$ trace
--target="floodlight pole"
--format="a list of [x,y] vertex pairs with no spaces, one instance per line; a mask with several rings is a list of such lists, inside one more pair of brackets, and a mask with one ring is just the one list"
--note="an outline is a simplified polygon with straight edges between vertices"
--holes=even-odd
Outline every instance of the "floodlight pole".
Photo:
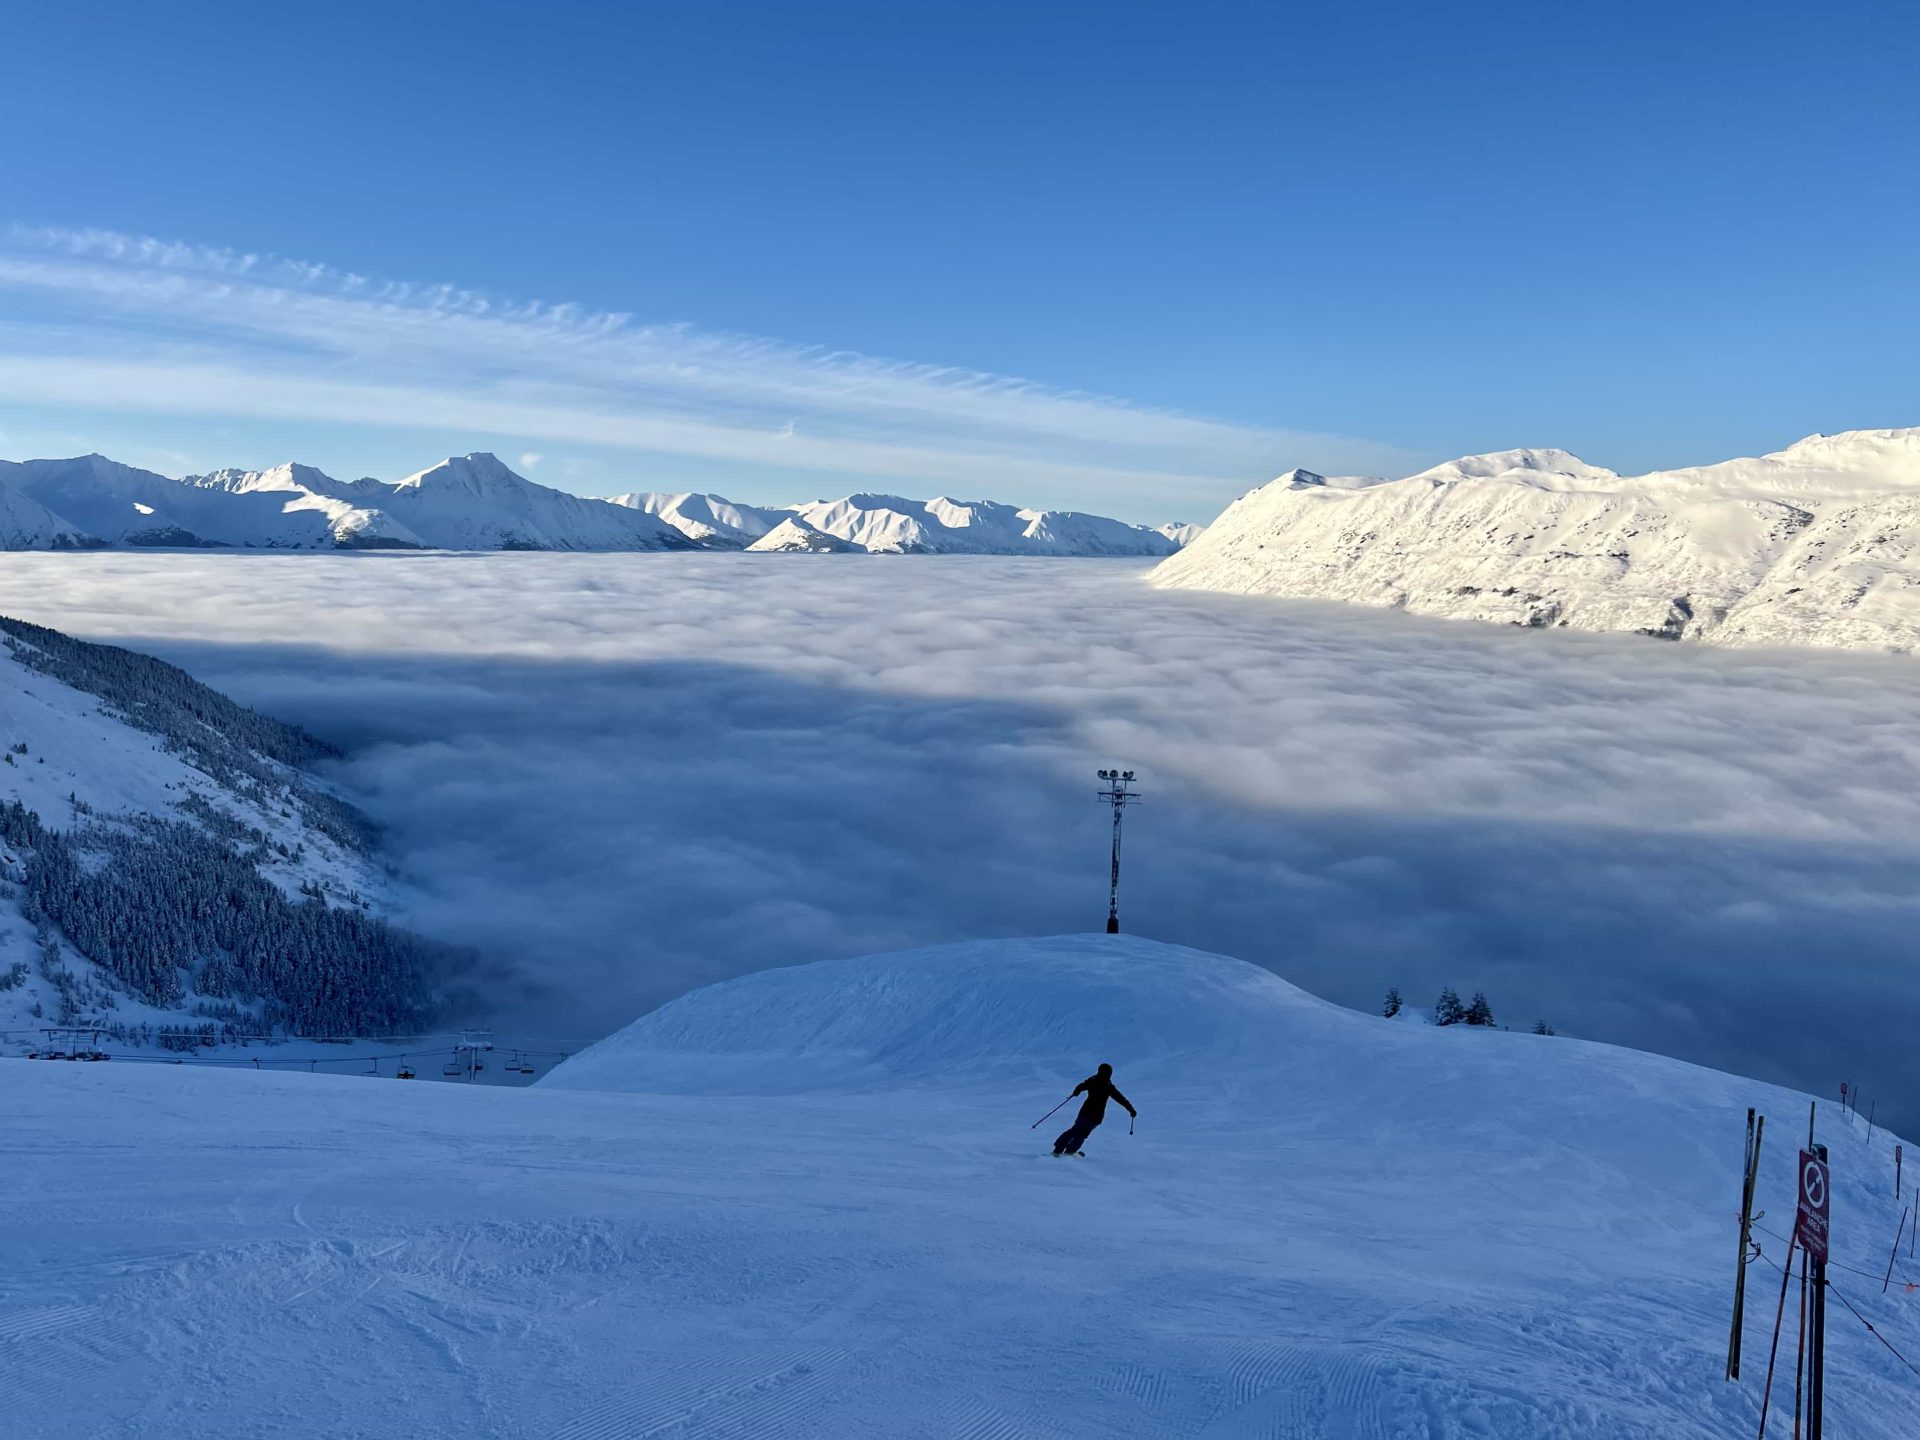
[[1118,934],[1117,896],[1120,873],[1123,816],[1127,805],[1143,798],[1130,788],[1135,779],[1135,772],[1115,769],[1102,769],[1097,774],[1108,785],[1096,797],[1112,807],[1112,828],[1109,912],[1106,925],[1106,934]]

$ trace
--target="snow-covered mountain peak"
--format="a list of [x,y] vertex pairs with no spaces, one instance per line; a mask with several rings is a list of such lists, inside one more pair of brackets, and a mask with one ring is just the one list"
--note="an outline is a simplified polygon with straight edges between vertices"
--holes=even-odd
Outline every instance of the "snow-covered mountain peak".
[[777,526],[787,511],[732,502],[716,494],[688,492],[632,492],[608,498],[608,503],[656,516],[696,542],[718,548],[745,547]]
[[858,492],[833,500],[818,500],[807,506],[796,507],[800,513],[821,509],[839,509],[849,512],[882,513],[912,518],[917,512],[924,516],[927,509],[926,504],[895,495],[869,492]]
[[464,456],[448,457],[435,465],[404,478],[392,487],[397,491],[443,489],[458,489],[474,494],[496,494],[525,488],[533,484],[512,470],[490,452],[472,452]]
[[959,499],[937,495],[925,503],[923,508],[929,515],[950,528],[961,529],[985,528],[991,524],[1002,528],[1036,518],[1045,512],[1031,509],[1021,509],[997,502]]
[[182,483],[204,489],[215,489],[237,494],[271,491],[294,491],[325,494],[338,488],[338,482],[315,467],[289,461],[258,471],[228,468],[204,474],[182,477]]
[[1517,450],[1465,457],[1399,481],[1345,489],[1303,486],[1286,477],[1237,501],[1204,535],[1153,572],[1154,584],[1348,601],[1463,618],[1760,644],[1810,643],[1908,652],[1920,649],[1920,429],[1884,429],[1811,436],[1768,455],[1624,478],[1558,450]]
[[850,542],[813,526],[797,516],[790,515],[744,548],[750,553],[838,553],[855,551],[857,547]]
[[1833,467],[1904,471],[1909,467],[1920,469],[1920,427],[1855,430],[1830,434],[1816,432],[1774,453],[1771,458],[1826,464]]
[[1371,476],[1328,476],[1302,468],[1296,468],[1281,475],[1267,485],[1258,487],[1241,497],[1243,500],[1263,492],[1284,489],[1293,491],[1310,490],[1358,490],[1388,482],[1385,477]]
[[1611,482],[1619,478],[1614,471],[1588,464],[1565,450],[1553,448],[1518,448],[1460,457],[1411,476],[1408,480],[1442,484],[1474,479],[1508,478],[1536,482],[1565,478],[1589,482]]

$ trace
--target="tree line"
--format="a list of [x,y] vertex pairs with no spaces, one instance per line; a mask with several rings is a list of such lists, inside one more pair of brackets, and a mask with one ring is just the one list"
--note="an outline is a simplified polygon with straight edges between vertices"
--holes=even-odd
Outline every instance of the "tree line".
[[167,748],[234,792],[262,802],[291,805],[312,828],[350,849],[368,850],[373,838],[371,823],[355,809],[305,783],[292,771],[320,760],[339,758],[339,750],[302,729],[245,707],[163,660],[123,648],[82,641],[52,629],[0,615],[0,633],[7,648],[21,664],[67,686],[99,698],[117,719],[160,738]]
[[[1432,1023],[1437,1026],[1463,1025],[1493,1027],[1497,1025],[1490,1002],[1484,992],[1476,990],[1471,1000],[1463,1003],[1454,987],[1446,986],[1432,1008]],[[1399,1015],[1404,1007],[1403,997],[1397,987],[1390,987],[1383,1002],[1382,1013],[1387,1019]],[[1542,1020],[1534,1022],[1533,1033],[1547,1035],[1556,1034],[1552,1026]]]
[[62,998],[63,1024],[84,1008],[112,1008],[113,996],[82,985],[60,961],[59,935],[138,998],[158,1007],[175,1008],[196,997],[207,1015],[223,1000],[248,1007],[258,1016],[259,1028],[300,1033],[350,1033],[417,1029],[432,1017],[437,987],[466,965],[465,952],[421,938],[351,906],[334,906],[315,894],[292,900],[251,864],[190,823],[142,817],[58,833],[18,800],[0,802],[0,838],[24,865],[22,911],[38,932],[43,970]]

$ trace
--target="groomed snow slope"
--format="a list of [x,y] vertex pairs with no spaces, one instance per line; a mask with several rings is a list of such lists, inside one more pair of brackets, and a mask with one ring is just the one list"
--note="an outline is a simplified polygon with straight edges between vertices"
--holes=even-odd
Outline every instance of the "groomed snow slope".
[[[1,1192],[0,1349],[12,1426],[36,1436],[723,1437],[1349,1437],[1716,1440],[1753,1431],[1773,1271],[1753,1268],[1745,1383],[1722,1382],[1741,1130],[1749,1103],[1772,1117],[1760,1203],[1783,1217],[1802,1097],[1649,1056],[1569,1040],[1392,1023],[1334,1009],[1241,962],[1134,940],[1090,936],[980,944],[770,972],[687,996],[587,1052],[530,1092],[228,1072],[2,1062],[10,1184]],[[1920,1383],[1836,1305],[1829,1345],[1830,1433],[1889,1440],[1920,1430]],[[1894,1231],[1890,1145],[1827,1115],[1836,1173],[1835,1257],[1879,1275]],[[1029,1124],[1103,1058],[1142,1113],[1134,1137],[1118,1109],[1078,1161],[1043,1154],[1070,1110],[1032,1130]],[[1909,1354],[1920,1347],[1920,1301],[1841,1271],[1844,1292]]]
[[1464,458],[1402,480],[1333,479],[1297,470],[1241,498],[1192,544],[1153,571],[1155,585],[1348,601],[1460,618],[1629,632],[1730,644],[1803,644],[1909,652],[1920,646],[1920,428],[1814,436],[1767,456],[1625,478],[1557,450],[1520,450]]

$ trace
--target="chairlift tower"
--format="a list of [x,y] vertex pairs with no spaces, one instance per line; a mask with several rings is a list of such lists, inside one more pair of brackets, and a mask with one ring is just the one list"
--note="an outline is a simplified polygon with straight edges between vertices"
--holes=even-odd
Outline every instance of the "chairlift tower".
[[1142,799],[1141,795],[1131,788],[1136,778],[1132,770],[1103,769],[1098,772],[1099,777],[1108,787],[1097,794],[1098,798],[1112,807],[1112,828],[1109,912],[1106,925],[1106,934],[1118,934],[1117,896],[1120,873],[1123,817],[1127,806]]
[[469,1030],[463,1032],[454,1053],[457,1070],[451,1070],[452,1074],[464,1073],[467,1083],[473,1083],[478,1072],[485,1069],[484,1052],[493,1051],[493,1032],[489,1030]]

